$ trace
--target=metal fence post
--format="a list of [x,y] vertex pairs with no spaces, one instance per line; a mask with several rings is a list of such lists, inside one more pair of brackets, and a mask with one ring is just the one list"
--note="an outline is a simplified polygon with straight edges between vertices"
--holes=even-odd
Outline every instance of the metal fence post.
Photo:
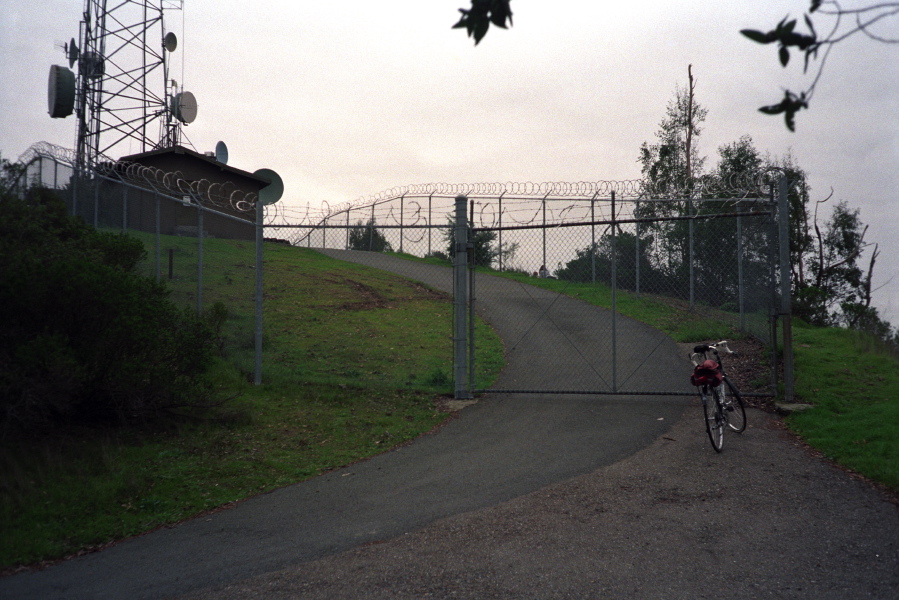
[[375,204],[373,201],[372,206],[372,213],[371,218],[369,226],[366,231],[368,235],[369,239],[369,246],[368,250],[372,252],[375,224]]
[[475,296],[474,284],[475,276],[475,263],[474,258],[478,249],[474,247],[475,238],[472,231],[471,226],[474,222],[474,200],[470,200],[470,209],[468,220],[469,242],[466,246],[466,249],[471,251],[468,254],[468,390],[474,390],[474,366],[475,352],[474,354]]
[[198,316],[202,314],[203,269],[203,208],[198,198],[194,198],[198,208],[197,219],[197,232],[198,246],[197,269],[197,312]]
[[467,389],[468,381],[467,371],[468,367],[467,356],[468,347],[467,341],[468,273],[468,247],[467,196],[461,195],[456,197],[455,205],[454,260],[453,264],[454,280],[454,336],[454,375],[455,389],[454,398],[459,399],[471,398],[471,390]]
[[[76,167],[74,170],[72,178],[72,214],[73,216],[77,215],[78,189],[80,178],[80,169]],[[26,182],[26,190],[27,188],[27,180]]]
[[769,183],[769,198],[770,214],[769,221],[771,229],[769,233],[770,237],[769,250],[769,276],[771,300],[769,307],[770,342],[771,352],[771,382],[772,390],[776,393],[777,388],[778,360],[777,327],[778,314],[777,281],[777,266],[778,254],[775,240],[779,238],[778,221],[775,215],[777,207],[774,195],[774,185]]
[[99,220],[98,216],[99,212],[99,185],[95,186],[94,201],[94,213],[93,220],[94,228],[98,230],[99,224]]
[[256,205],[255,244],[255,316],[254,337],[255,359],[254,384],[258,386],[262,384],[262,353],[263,331],[263,271],[264,267],[263,254],[263,232],[264,206],[262,202],[257,199]]
[[611,275],[612,297],[612,391],[617,393],[617,289],[617,274],[616,270],[617,262],[616,235],[616,216],[615,191],[611,191]]
[[541,275],[545,272],[548,272],[548,267],[546,267],[546,196],[542,200],[542,219],[543,219],[541,231],[542,231],[542,267],[540,271]]
[[502,200],[505,193],[505,189],[500,195],[498,199],[498,249],[499,271],[504,271],[503,262],[502,219]]
[[[640,248],[640,223],[636,221],[635,226],[635,293],[638,298],[640,294],[640,267],[641,259]],[[635,202],[634,216],[639,218],[639,201]]]
[[591,252],[591,262],[592,284],[596,285],[596,248],[595,225],[595,199],[598,192],[591,198]]
[[737,239],[737,258],[738,280],[738,301],[740,329],[745,331],[745,311],[744,309],[745,293],[743,273],[743,254],[741,213],[743,212],[742,206],[737,205],[737,211],[738,215],[736,219]]
[[779,180],[778,205],[779,231],[781,304],[780,309],[781,317],[783,321],[784,401],[791,404],[794,399],[793,356],[791,306],[791,277],[789,243],[789,200],[788,196],[789,186],[786,175],[781,175]]
[[154,192],[155,206],[155,273],[157,283],[161,281],[161,237],[161,217],[160,200],[158,192]]
[[433,193],[430,193],[428,199],[428,217],[427,221],[428,227],[427,226],[428,242],[428,250],[427,254],[429,257],[432,253],[432,231],[433,227],[432,214],[432,201]]
[[[694,279],[694,223],[692,218],[688,220],[689,230],[689,254],[688,258],[689,266],[689,306],[691,312],[694,308],[695,281]],[[694,217],[692,200],[687,199],[687,206],[688,216]]]
[[406,194],[404,193],[400,200],[400,224],[399,231],[400,235],[399,246],[399,252],[403,254],[403,247],[404,229],[403,231],[404,223],[404,199]]

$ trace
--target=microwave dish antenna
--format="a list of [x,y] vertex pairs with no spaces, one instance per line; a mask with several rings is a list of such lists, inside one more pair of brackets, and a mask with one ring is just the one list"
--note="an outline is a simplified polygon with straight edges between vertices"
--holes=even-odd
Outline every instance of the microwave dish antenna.
[[52,65],[50,69],[48,85],[48,103],[49,113],[52,118],[63,118],[72,114],[74,109],[76,86],[76,78],[74,73],[70,69],[63,66]]
[[191,123],[196,119],[198,107],[195,96],[189,91],[179,93],[172,97],[171,107],[171,111],[174,117],[179,121],[185,124]]
[[227,164],[229,156],[227,146],[224,141],[219,141],[216,145],[214,154],[216,161],[223,164]]
[[[80,170],[89,170],[118,155],[169,147],[180,143],[182,127],[196,119],[196,100],[191,93],[170,88],[168,57],[178,46],[177,35],[165,30],[164,11],[181,10],[184,0],[84,0],[78,37],[63,46],[70,69],[76,69],[73,110],[69,111],[69,76],[59,69],[51,70],[48,98],[52,118],[63,118],[74,112],[76,116],[76,167]],[[180,96],[175,114],[174,96]]]
[[258,196],[263,205],[268,205],[276,203],[282,197],[284,190],[284,186],[283,181],[277,172],[266,168],[255,170],[254,174],[269,181],[269,185],[262,188],[259,192]]
[[173,32],[169,32],[165,35],[164,42],[164,48],[170,53],[174,52],[177,48],[178,42],[176,34]]

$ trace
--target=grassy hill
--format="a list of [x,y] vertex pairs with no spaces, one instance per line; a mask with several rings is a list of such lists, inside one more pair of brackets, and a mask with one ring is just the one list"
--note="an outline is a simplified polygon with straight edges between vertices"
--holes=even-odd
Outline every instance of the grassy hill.
[[[263,386],[253,386],[253,244],[208,239],[204,242],[203,307],[219,302],[229,311],[222,357],[209,376],[216,386],[218,403],[205,412],[177,415],[162,422],[125,430],[73,429],[36,437],[0,441],[0,570],[89,550],[283,486],[300,481],[402,444],[439,425],[448,416],[443,403],[452,390],[451,305],[447,296],[389,274],[333,260],[314,251],[277,244],[266,244],[265,333]],[[864,337],[844,330],[821,329],[796,326],[797,393],[816,408],[790,417],[787,424],[831,459],[899,492],[899,363]],[[687,342],[732,337],[733,329],[708,313],[684,318],[680,308],[662,299],[618,297],[619,310]],[[168,256],[172,256],[172,297],[182,304],[197,304],[196,239],[163,238],[162,277],[168,280]],[[477,387],[487,387],[502,366],[502,344],[488,327],[479,323],[480,356]],[[562,291],[600,305],[610,302],[602,290],[571,287]],[[151,236],[143,238],[151,250],[147,273],[155,273]],[[544,279],[540,285],[560,285]]]
[[[443,405],[452,388],[451,303],[446,296],[387,273],[336,261],[313,251],[276,244],[266,244],[265,331],[263,386],[253,386],[253,244],[244,242],[204,240],[203,306],[221,302],[229,312],[222,358],[209,375],[217,390],[216,404],[203,413],[176,414],[164,421],[130,429],[71,429],[41,436],[6,438],[0,444],[0,569],[49,560],[84,551],[308,478],[400,445],[434,428],[449,416]],[[172,249],[172,298],[189,306],[196,305],[196,239],[163,237],[163,263]],[[476,376],[488,385],[502,364],[501,343],[488,327],[479,324],[478,339],[488,357]],[[148,273],[154,272],[151,236],[146,237],[151,253]],[[163,265],[163,278],[168,278],[168,264]]]

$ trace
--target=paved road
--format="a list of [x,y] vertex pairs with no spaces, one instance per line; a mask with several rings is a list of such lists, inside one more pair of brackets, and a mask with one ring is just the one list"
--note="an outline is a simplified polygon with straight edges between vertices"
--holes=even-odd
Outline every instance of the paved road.
[[784,431],[778,418],[750,409],[748,431],[740,436],[726,436],[723,454],[712,451],[701,425],[699,402],[689,406],[681,419],[651,445],[615,463],[492,506],[444,518],[409,533],[260,576],[184,596],[181,600],[346,600],[494,599],[511,600],[698,600],[896,600],[899,596],[899,512],[886,496],[813,456]]
[[[161,598],[229,584],[405,534],[448,517],[495,505],[622,460],[652,443],[678,419],[687,404],[685,399],[658,397],[515,395],[488,396],[434,434],[423,437],[411,445],[321,477],[249,500],[231,509],[122,543],[102,552],[62,563],[44,571],[22,574],[0,580],[1,598]],[[511,388],[569,389],[579,386],[593,387],[613,382],[608,357],[608,312],[526,286],[486,280],[479,288],[479,306],[509,347],[509,365],[496,385]],[[619,323],[621,335],[630,342],[620,359],[631,365],[629,373],[621,372],[621,386],[683,386],[686,363],[673,343],[651,329],[626,320]],[[450,282],[447,270],[379,255],[331,251],[327,253],[402,273],[444,290]]]

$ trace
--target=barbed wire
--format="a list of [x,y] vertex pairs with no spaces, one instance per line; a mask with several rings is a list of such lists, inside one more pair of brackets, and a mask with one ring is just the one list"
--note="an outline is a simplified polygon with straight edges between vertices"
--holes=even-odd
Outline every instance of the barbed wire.
[[[288,239],[293,243],[303,242],[316,229],[336,226],[334,220],[344,215],[344,225],[348,227],[371,221],[379,225],[405,227],[403,235],[413,242],[422,226],[435,226],[433,199],[437,201],[436,212],[448,221],[454,209],[452,202],[458,196],[465,196],[475,205],[475,226],[489,228],[501,225],[524,226],[540,223],[549,226],[612,218],[609,200],[617,201],[616,216],[633,215],[637,202],[699,202],[714,199],[749,200],[766,199],[775,180],[784,174],[783,169],[772,167],[757,172],[732,175],[724,179],[711,175],[703,176],[689,187],[670,185],[663,182],[651,185],[644,179],[565,182],[525,182],[427,183],[393,187],[354,200],[332,203],[325,201],[314,207],[310,201],[301,206],[278,203],[266,207],[264,225],[268,228],[289,230]],[[97,168],[97,174],[177,197],[189,196],[193,201],[217,207],[228,207],[237,212],[249,213],[255,209],[257,194],[238,189],[232,181],[212,182],[206,179],[188,180],[181,171],[168,171],[134,162],[102,162]],[[32,145],[19,159],[21,163],[43,156],[73,166],[78,163],[74,151],[45,142]],[[362,217],[351,222],[353,212]]]
[[76,151],[43,141],[35,143],[19,156],[18,162],[26,165],[41,157],[45,157],[67,165],[75,169],[77,162]]

